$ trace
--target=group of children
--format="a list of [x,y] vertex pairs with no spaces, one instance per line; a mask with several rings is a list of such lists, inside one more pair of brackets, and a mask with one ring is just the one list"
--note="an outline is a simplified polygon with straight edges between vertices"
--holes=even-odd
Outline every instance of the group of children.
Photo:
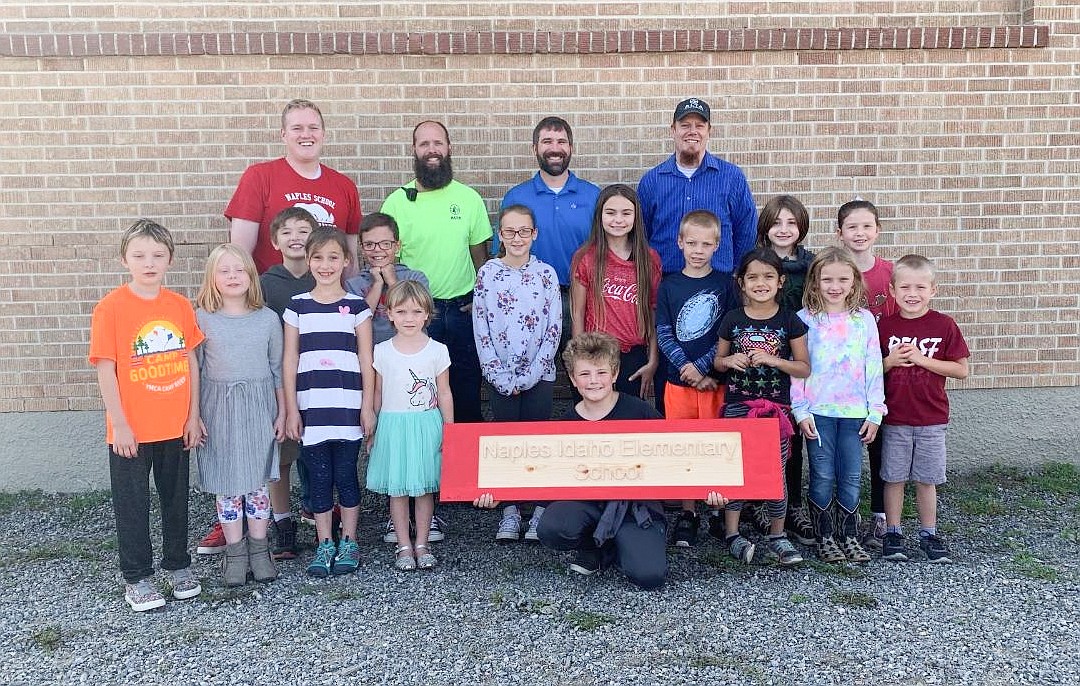
[[[318,546],[306,572],[317,577],[350,573],[358,567],[359,454],[367,441],[366,487],[390,497],[387,539],[397,543],[394,564],[399,570],[430,569],[438,563],[430,548],[444,424],[453,422],[448,350],[424,332],[435,308],[422,274],[395,262],[400,245],[394,218],[379,212],[365,217],[359,238],[365,265],[358,276],[343,280],[351,254],[343,233],[320,226],[304,209],[290,207],[274,219],[270,235],[284,262],[259,277],[249,253],[228,243],[211,251],[194,312],[186,300],[161,286],[175,249],[167,229],[143,219],[124,232],[119,252],[132,280],[104,297],[94,310],[90,350],[105,406],[121,568],[127,602],[139,612],[166,602],[152,581],[148,476],[152,470],[163,508],[163,569],[170,571],[173,597],[190,599],[202,591],[187,554],[187,449],[195,452],[202,489],[213,493],[225,543],[222,579],[228,586],[277,578],[275,561],[297,556],[288,477],[294,461],[301,476],[301,509],[313,512]],[[821,560],[868,561],[856,527],[863,444],[871,445],[871,474],[882,487],[879,536],[885,559],[907,559],[899,518],[905,481],[916,480],[922,547],[930,561],[947,561],[949,553],[935,529],[936,484],[944,482],[944,435],[949,413],[943,380],[967,376],[967,348],[954,321],[929,309],[935,290],[933,265],[911,254],[893,266],[872,253],[879,226],[874,205],[858,199],[839,208],[837,246],[814,256],[801,246],[810,225],[805,207],[790,195],[771,199],[761,211],[758,248],[743,258],[734,275],[715,272],[709,263],[721,239],[717,217],[701,210],[684,217],[678,239],[686,267],[661,279],[659,258],[645,238],[637,195],[618,183],[600,192],[590,236],[573,257],[570,302],[572,339],[561,353],[578,398],[567,419],[659,418],[645,402],[656,381],[667,418],[778,417],[785,476],[784,497],[749,509],[774,560],[793,565],[803,559],[786,535],[815,546]],[[496,421],[539,421],[551,418],[555,366],[564,326],[560,287],[554,270],[530,254],[538,230],[530,209],[515,204],[499,214],[500,253],[478,271],[472,311],[476,348]],[[563,503],[534,503],[527,527],[519,503],[505,505],[496,540],[531,539],[578,552],[571,569],[588,574],[613,561],[643,588],[659,586],[665,575],[666,518],[657,503]],[[740,560],[751,561],[756,546],[739,532],[744,504],[711,493],[709,530]],[[693,546],[700,525],[696,502],[685,501],[671,537],[674,545]],[[810,468],[808,508],[802,505],[801,435],[807,444]],[[273,547],[268,540],[272,517],[278,537]]]

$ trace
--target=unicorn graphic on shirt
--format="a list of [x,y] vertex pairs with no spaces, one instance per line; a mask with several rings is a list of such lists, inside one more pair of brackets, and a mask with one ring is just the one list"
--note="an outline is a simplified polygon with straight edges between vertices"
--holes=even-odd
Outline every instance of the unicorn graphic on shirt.
[[414,382],[408,392],[410,405],[414,407],[421,407],[425,409],[434,409],[438,406],[436,385],[429,379],[418,377],[413,370],[409,369],[410,374]]

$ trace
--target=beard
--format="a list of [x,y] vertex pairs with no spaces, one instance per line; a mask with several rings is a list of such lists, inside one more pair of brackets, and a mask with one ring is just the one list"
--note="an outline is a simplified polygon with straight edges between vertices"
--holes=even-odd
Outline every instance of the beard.
[[555,177],[560,175],[569,168],[571,158],[571,154],[568,154],[564,157],[550,157],[546,158],[537,153],[536,157],[539,168],[545,173],[551,176]]
[[428,190],[435,190],[447,186],[453,178],[453,174],[450,154],[442,158],[436,167],[430,167],[426,161],[414,156],[414,171],[417,181],[422,188]]

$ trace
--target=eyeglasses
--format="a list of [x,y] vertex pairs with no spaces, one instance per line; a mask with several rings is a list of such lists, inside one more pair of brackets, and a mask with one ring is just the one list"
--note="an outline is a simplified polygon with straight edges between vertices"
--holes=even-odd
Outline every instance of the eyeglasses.
[[375,242],[371,241],[366,241],[361,243],[362,250],[371,251],[378,249],[385,251],[391,250],[395,245],[397,241],[387,240]]
[[500,228],[499,231],[499,235],[502,239],[509,240],[513,239],[516,236],[525,239],[531,238],[535,234],[535,229],[531,227],[516,229]]

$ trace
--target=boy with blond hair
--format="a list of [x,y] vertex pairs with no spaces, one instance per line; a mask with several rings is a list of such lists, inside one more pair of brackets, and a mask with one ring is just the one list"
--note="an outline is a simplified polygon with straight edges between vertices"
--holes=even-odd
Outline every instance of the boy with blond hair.
[[189,300],[163,287],[164,277],[174,257],[174,244],[171,234],[161,225],[143,218],[124,231],[120,246],[121,263],[129,270],[131,281],[107,294],[93,309],[90,337],[89,362],[95,366],[105,411],[112,500],[116,520],[119,561],[125,584],[125,601],[137,612],[160,608],[166,600],[153,582],[153,549],[150,537],[150,495],[148,479],[152,472],[160,500],[162,523],[162,558],[159,566],[170,573],[172,594],[177,599],[189,599],[201,594],[201,585],[190,569],[191,558],[187,551],[188,519],[189,449],[201,443],[204,437],[199,414],[199,375],[194,349],[204,341]]
[[937,533],[937,485],[945,482],[946,448],[945,438],[949,417],[949,406],[945,386],[946,378],[963,379],[967,377],[969,349],[954,319],[929,307],[937,291],[934,266],[925,256],[909,254],[897,261],[892,272],[890,291],[900,311],[883,319],[878,323],[884,363],[885,400],[889,410],[882,426],[882,462],[880,476],[885,483],[884,494],[887,527],[882,552],[883,559],[902,561],[908,559],[900,521],[906,481],[914,481],[920,526],[919,545],[930,562],[951,563],[949,548]]

